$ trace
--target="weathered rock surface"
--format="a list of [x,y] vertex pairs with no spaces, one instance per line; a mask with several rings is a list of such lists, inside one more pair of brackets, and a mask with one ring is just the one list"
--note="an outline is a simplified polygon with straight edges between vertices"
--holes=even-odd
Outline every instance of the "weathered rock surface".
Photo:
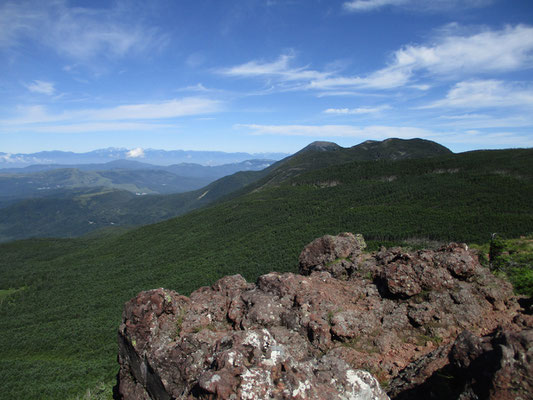
[[307,275],[312,271],[328,270],[335,277],[340,278],[347,278],[352,274],[351,266],[358,256],[360,256],[366,245],[363,236],[359,234],[355,235],[351,233],[342,233],[337,236],[327,235],[317,239],[307,245],[300,255],[299,259],[300,271],[301,274]]
[[[468,331],[462,332],[452,345],[446,346],[438,350],[438,354],[431,353],[409,366],[394,379],[389,388],[389,393],[396,399],[453,399],[470,400],[485,399],[504,400],[533,398],[533,328],[528,328],[518,331],[500,328],[495,333],[479,337]],[[449,362],[439,366],[438,359],[442,359]],[[446,354],[448,359],[442,358]],[[421,381],[420,376],[426,378]]]
[[[495,367],[494,399],[507,399],[516,388],[514,371],[531,372],[532,335],[526,331],[529,320],[520,316],[519,307],[509,284],[492,275],[464,245],[451,244],[436,251],[404,252],[401,248],[384,249],[371,255],[362,253],[364,242],[362,236],[345,233],[335,237],[328,236],[315,240],[304,249],[300,257],[300,275],[291,273],[271,273],[260,277],[255,284],[248,283],[239,275],[224,277],[212,286],[198,289],[188,298],[170,290],[158,289],[141,293],[126,304],[119,332],[119,395],[124,399],[387,399],[383,386],[395,397],[406,399],[446,367],[470,371],[487,354],[502,352],[501,367]],[[490,339],[499,326],[513,326],[514,331],[500,333],[496,342]],[[476,372],[468,372],[477,380]]]

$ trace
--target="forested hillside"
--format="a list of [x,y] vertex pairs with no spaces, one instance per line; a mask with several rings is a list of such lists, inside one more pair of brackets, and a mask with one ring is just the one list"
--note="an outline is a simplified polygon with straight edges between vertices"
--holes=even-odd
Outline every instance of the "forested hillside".
[[[331,142],[314,142],[297,153],[261,170],[255,170],[269,164],[264,160],[250,160],[243,163],[209,167],[187,164],[174,165],[156,170],[145,170],[146,164],[124,160],[108,163],[105,170],[84,172],[77,169],[65,169],[40,172],[28,175],[24,174],[0,175],[0,188],[4,185],[5,193],[16,192],[35,197],[35,191],[41,193],[40,197],[16,202],[0,209],[0,241],[38,237],[76,237],[93,231],[129,228],[157,222],[180,215],[222,199],[232,198],[262,187],[275,186],[293,177],[322,168],[357,161],[425,158],[451,154],[448,149],[434,142],[420,139],[388,139],[380,142],[370,141],[348,148],[343,148]],[[214,174],[231,173],[238,169],[242,171],[221,178],[207,185]],[[152,193],[168,193],[184,191],[184,185],[189,185],[190,192],[159,196]],[[119,191],[124,189],[144,196],[134,196]],[[50,190],[58,185],[63,189]],[[38,191],[44,186],[47,190]],[[148,192],[153,194],[145,197]]]
[[140,291],[163,286],[186,294],[225,275],[239,273],[251,280],[268,271],[295,271],[298,255],[304,245],[319,236],[346,231],[363,233],[372,250],[383,244],[404,244],[420,246],[425,242],[462,241],[480,243],[488,242],[495,231],[503,237],[516,237],[533,233],[533,149],[522,150],[483,151],[412,160],[351,162],[303,173],[273,185],[244,189],[240,196],[167,221],[133,230],[118,236],[108,236],[91,239],[18,241],[1,245],[0,280],[2,295],[0,309],[0,376],[3,382],[0,398],[62,398],[78,395],[101,382],[112,384],[116,370],[116,331],[124,302]]

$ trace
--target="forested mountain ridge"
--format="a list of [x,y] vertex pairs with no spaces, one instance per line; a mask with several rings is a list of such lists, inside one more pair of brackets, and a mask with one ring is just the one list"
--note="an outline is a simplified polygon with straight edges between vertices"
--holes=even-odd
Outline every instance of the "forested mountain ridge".
[[[257,189],[280,184],[292,177],[329,166],[358,161],[388,159],[392,160],[431,157],[451,153],[447,148],[430,141],[419,139],[404,140],[400,139],[388,139],[381,142],[365,142],[350,148],[343,148],[332,142],[314,142],[298,152],[262,170],[243,171],[268,165],[269,160],[250,160],[243,163],[216,167],[204,167],[187,164],[174,165],[156,170],[139,169],[147,164],[130,161],[113,161],[110,166],[129,166],[130,169],[114,169],[99,171],[81,171],[77,169],[66,169],[38,172],[28,175],[11,175],[5,179],[0,173],[0,186],[13,184],[20,194],[31,195],[39,185],[45,185],[42,198],[19,202],[0,210],[0,241],[5,241],[30,237],[74,237],[100,229],[112,227],[129,227],[152,223],[180,215],[214,202],[235,197]],[[184,191],[183,187],[189,187],[192,191],[164,196],[134,197],[127,194],[119,195],[115,189],[125,189],[137,194],[166,193]],[[219,179],[205,186],[200,183],[207,181],[209,173],[231,172],[236,168],[244,170]],[[54,184],[48,181],[76,190],[48,191]],[[192,177],[177,177],[171,173],[180,172]]]
[[397,160],[427,158],[453,154],[449,149],[437,143],[422,139],[401,139],[392,138],[381,141],[367,141],[349,148],[343,148],[332,142],[314,142],[293,155],[275,163],[264,171],[265,175],[254,183],[254,189],[279,184],[293,177],[312,171],[331,166],[360,161]]

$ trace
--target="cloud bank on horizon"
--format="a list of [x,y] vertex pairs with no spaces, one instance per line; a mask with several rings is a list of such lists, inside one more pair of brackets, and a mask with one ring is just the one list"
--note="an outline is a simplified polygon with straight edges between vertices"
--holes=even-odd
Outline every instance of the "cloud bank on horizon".
[[265,151],[293,152],[314,140],[331,140],[347,147],[369,139],[422,137],[442,143],[455,151],[483,148],[533,147],[533,3],[516,0],[361,0],[321,2],[316,0],[275,1],[271,0],[184,2],[98,1],[79,5],[67,0],[47,2],[9,0],[0,4],[0,54],[4,61],[0,66],[0,152],[27,153],[51,149],[82,151],[113,146],[132,148],[130,158],[142,158],[142,148],[187,149],[258,152]]

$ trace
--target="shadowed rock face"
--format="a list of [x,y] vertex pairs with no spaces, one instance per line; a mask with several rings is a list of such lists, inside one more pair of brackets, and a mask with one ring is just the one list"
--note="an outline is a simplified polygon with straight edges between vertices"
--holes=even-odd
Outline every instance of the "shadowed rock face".
[[327,236],[311,242],[300,255],[300,275],[273,273],[261,276],[255,284],[248,283],[239,275],[224,277],[212,286],[198,289],[187,298],[165,288],[144,292],[126,303],[119,332],[119,397],[126,399],[388,399],[381,387],[386,387],[392,396],[400,397],[429,381],[433,374],[449,365],[454,353],[461,367],[481,354],[475,344],[465,346],[473,355],[462,354],[456,338],[466,329],[475,338],[493,333],[498,325],[518,327],[512,322],[520,309],[509,284],[493,276],[464,245],[451,244],[437,251],[428,250],[409,253],[397,248],[364,255],[363,236],[344,233],[335,237]]
[[[500,328],[490,335],[479,337],[468,331],[463,331],[453,343],[425,356],[410,365],[396,377],[389,388],[389,394],[398,400],[417,399],[459,399],[463,400],[494,399],[508,400],[515,399],[533,399],[533,331],[531,323],[529,327],[516,331]],[[441,368],[433,368],[438,360],[447,354],[449,362]],[[434,370],[431,374],[424,373],[427,370]]]

